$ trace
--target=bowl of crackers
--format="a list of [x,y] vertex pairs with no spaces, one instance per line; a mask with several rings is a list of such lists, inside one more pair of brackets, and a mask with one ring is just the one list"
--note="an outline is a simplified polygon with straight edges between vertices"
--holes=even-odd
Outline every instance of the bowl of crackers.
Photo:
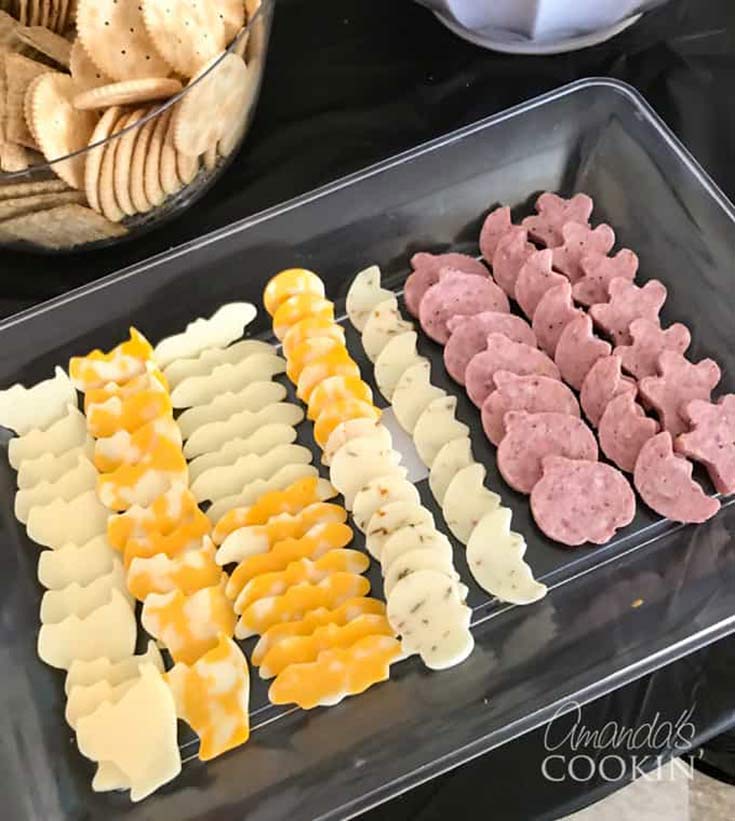
[[0,245],[32,251],[53,252],[93,248],[136,236],[172,217],[198,199],[222,173],[242,143],[252,121],[264,68],[275,0],[0,0]]

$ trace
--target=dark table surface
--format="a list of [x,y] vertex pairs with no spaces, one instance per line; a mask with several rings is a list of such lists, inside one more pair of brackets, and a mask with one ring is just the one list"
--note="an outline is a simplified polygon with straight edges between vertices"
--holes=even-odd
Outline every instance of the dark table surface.
[[[735,198],[735,4],[730,0],[674,0],[607,44],[571,54],[539,58],[496,55],[456,39],[426,10],[406,0],[279,0],[268,67],[254,129],[232,168],[199,205],[170,224],[133,243],[93,253],[43,258],[3,251],[0,263],[0,316],[11,314],[423,142],[575,79],[592,76],[613,76],[636,86],[683,141],[729,197]],[[631,761],[621,779],[553,782],[542,777],[543,730],[530,734],[373,812],[374,818],[440,818],[453,812],[484,812],[503,819],[557,818],[609,792],[631,775]],[[726,639],[584,708],[583,721],[590,730],[612,720],[630,728],[658,717],[674,721],[690,709],[695,744],[735,723],[735,701],[731,688],[735,641]],[[600,751],[585,750],[598,759]]]

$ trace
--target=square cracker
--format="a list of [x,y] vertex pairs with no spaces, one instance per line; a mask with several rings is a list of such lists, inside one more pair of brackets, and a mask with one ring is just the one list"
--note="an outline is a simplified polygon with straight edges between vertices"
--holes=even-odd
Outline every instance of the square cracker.
[[25,97],[28,87],[35,78],[42,74],[53,71],[51,68],[21,55],[9,53],[4,56],[7,89],[6,94],[5,127],[5,140],[36,149],[37,144],[28,126],[25,116]]
[[68,68],[70,63],[71,43],[63,37],[41,26],[34,26],[30,27],[18,27],[15,34],[17,40],[21,43],[31,47],[58,64]]
[[117,238],[126,234],[127,230],[124,226],[113,223],[91,209],[77,204],[67,204],[45,211],[39,211],[4,221],[0,225],[0,242],[26,242],[52,250],[64,249],[107,239]]
[[19,26],[18,21],[4,11],[0,11],[0,51],[11,51],[15,40],[15,33]]
[[62,180],[56,178],[25,182],[11,183],[0,185],[0,203],[7,199],[22,197],[28,197],[39,194],[58,193],[71,190],[67,184]]
[[37,211],[49,210],[56,207],[72,203],[84,203],[86,199],[82,191],[71,190],[63,192],[53,192],[22,196],[0,200],[0,221],[20,216]]

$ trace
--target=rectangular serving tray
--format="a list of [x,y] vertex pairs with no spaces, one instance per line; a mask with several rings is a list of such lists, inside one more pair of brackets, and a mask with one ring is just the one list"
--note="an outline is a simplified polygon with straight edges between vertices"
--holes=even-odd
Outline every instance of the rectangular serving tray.
[[[508,490],[497,475],[493,448],[484,440],[477,410],[445,375],[438,347],[424,338],[420,348],[433,359],[432,377],[459,398],[458,416],[471,427],[474,455],[488,467],[488,481],[514,511],[513,526],[527,537],[529,563],[550,588],[547,598],[528,608],[501,606],[473,584],[459,546],[456,566],[470,589],[476,650],[466,663],[443,673],[429,673],[415,657],[393,667],[391,680],[337,706],[308,712],[271,707],[255,671],[252,699],[253,736],[246,746],[206,765],[196,760],[196,738],[182,732],[183,771],[179,778],[140,805],[131,805],[125,795],[91,793],[92,764],[81,757],[63,717],[63,675],[39,662],[35,649],[41,592],[35,573],[38,552],[13,517],[14,473],[0,458],[0,650],[2,654],[2,779],[9,818],[154,818],[246,817],[250,819],[342,818],[365,810],[544,723],[565,703],[595,698],[735,630],[735,506],[726,503],[717,517],[702,526],[678,526],[655,517],[640,504],[635,521],[604,547],[566,550],[544,539],[530,520],[527,499]],[[632,247],[641,257],[641,280],[656,276],[670,289],[662,320],[686,322],[693,334],[691,358],[715,357],[724,371],[720,391],[733,391],[735,324],[732,265],[735,260],[735,209],[634,89],[615,81],[595,78],[575,83],[97,282],[0,323],[0,385],[41,380],[71,355],[117,344],[132,323],[155,341],[230,300],[250,300],[259,306],[266,279],[280,269],[297,265],[319,271],[340,310],[354,273],[372,263],[381,265],[386,285],[399,292],[415,250],[451,250],[475,254],[482,216],[499,201],[513,206],[516,219],[528,213],[538,191],[587,192],[595,199],[594,219],[614,225],[620,246]],[[367,377],[373,372],[351,327],[347,341]],[[425,480],[419,483],[422,498],[444,527]],[[270,339],[268,316],[262,311],[253,333]],[[310,422],[303,424],[298,441],[312,445]],[[379,596],[381,575],[375,565],[369,574]]]

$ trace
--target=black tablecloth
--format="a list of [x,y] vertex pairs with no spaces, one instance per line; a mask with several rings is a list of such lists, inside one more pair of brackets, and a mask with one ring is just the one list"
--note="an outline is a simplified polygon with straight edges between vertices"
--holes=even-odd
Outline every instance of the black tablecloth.
[[[735,197],[735,8],[733,0],[674,0],[607,44],[572,54],[533,58],[496,55],[460,41],[443,28],[428,11],[407,0],[279,0],[264,87],[254,129],[233,167],[200,204],[168,225],[136,241],[94,253],[43,258],[3,251],[0,266],[0,314],[9,314],[162,251],[379,160],[577,78],[608,75],[636,85],[730,197]],[[598,777],[590,781],[554,783],[542,778],[543,734],[537,731],[374,812],[381,817],[430,819],[456,812],[463,818],[470,811],[500,818],[552,818],[581,806],[617,786]],[[691,707],[697,742],[718,732],[735,721],[731,683],[735,642],[727,639],[586,707],[584,723],[593,729],[612,719],[633,727],[657,714],[673,720]]]

